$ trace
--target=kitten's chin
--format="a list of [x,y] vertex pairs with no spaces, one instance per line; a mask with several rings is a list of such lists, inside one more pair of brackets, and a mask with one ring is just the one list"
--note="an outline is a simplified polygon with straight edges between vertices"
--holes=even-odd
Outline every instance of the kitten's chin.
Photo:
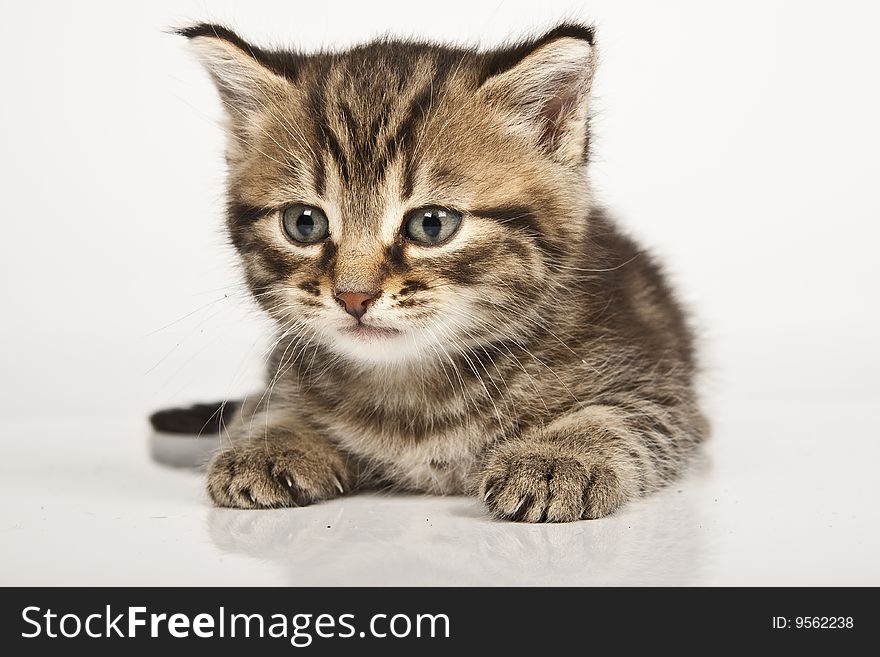
[[343,329],[341,332],[356,340],[361,340],[365,342],[377,342],[400,336],[401,332],[397,330],[389,328],[372,326],[361,324]]
[[417,349],[412,336],[395,329],[358,324],[358,325],[335,329],[330,337],[332,349],[352,360],[368,364],[387,365],[416,360],[424,357],[423,351]]

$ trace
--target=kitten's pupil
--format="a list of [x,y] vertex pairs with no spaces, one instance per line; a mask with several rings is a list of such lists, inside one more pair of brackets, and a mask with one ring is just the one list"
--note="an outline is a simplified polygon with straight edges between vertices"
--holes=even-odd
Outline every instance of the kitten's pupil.
[[442,227],[442,222],[435,212],[429,212],[431,213],[426,213],[422,223],[422,228],[426,235],[432,239],[437,238],[441,231]]
[[315,222],[311,215],[311,211],[307,210],[298,217],[296,223],[297,228],[303,237],[309,237],[315,229]]

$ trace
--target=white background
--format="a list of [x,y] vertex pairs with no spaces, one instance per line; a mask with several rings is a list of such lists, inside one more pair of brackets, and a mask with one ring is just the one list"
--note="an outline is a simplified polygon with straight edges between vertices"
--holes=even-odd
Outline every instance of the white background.
[[[101,2],[5,4],[0,29],[0,181],[3,197],[0,413],[4,416],[0,519],[0,583],[128,582],[209,581],[321,583],[382,575],[383,542],[360,529],[369,522],[403,532],[397,548],[419,555],[460,535],[457,561],[473,558],[469,538],[492,554],[514,540],[511,563],[544,564],[529,571],[532,583],[880,583],[877,482],[879,364],[876,248],[880,234],[880,48],[876,36],[880,10],[873,2],[554,2],[325,2]],[[602,56],[594,100],[595,159],[590,172],[599,196],[626,228],[660,255],[697,320],[704,346],[704,396],[716,428],[705,468],[682,485],[613,519],[566,528],[526,528],[490,523],[470,500],[359,498],[299,511],[244,515],[209,511],[194,474],[164,470],[147,459],[147,412],[165,405],[240,396],[258,383],[265,325],[248,302],[223,231],[223,136],[215,91],[181,39],[162,31],[198,20],[225,22],[259,44],[338,47],[386,33],[490,45],[549,26],[562,17],[596,22]],[[308,580],[273,537],[299,535],[304,524],[327,525],[325,514],[343,514],[345,527]],[[433,570],[415,556],[414,566],[430,583],[483,582],[475,569],[454,570],[439,556]],[[415,532],[410,526],[429,508],[438,518],[434,533]],[[556,570],[548,554],[561,544],[569,565]],[[56,559],[59,533],[76,547]],[[517,581],[510,571],[499,567],[490,582]],[[602,549],[625,560],[594,563]],[[140,550],[145,561],[133,569],[128,558]]]

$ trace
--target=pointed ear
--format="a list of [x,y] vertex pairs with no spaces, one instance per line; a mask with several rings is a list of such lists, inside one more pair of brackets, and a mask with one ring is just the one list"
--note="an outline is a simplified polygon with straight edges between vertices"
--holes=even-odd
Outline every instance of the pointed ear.
[[480,90],[487,100],[503,112],[510,130],[525,137],[554,158],[572,165],[583,164],[589,144],[588,125],[588,101],[596,60],[592,29],[574,25],[561,25],[535,41],[493,54],[488,61],[489,75]]
[[199,59],[214,81],[223,102],[234,124],[246,122],[272,99],[289,92],[289,83],[285,76],[287,72],[285,63],[279,54],[265,51],[251,45],[226,27],[204,23],[181,29],[177,33],[188,38]]

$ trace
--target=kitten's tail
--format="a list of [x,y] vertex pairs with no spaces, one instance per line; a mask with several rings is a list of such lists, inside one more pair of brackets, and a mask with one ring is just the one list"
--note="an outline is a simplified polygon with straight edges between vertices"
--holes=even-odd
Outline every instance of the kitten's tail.
[[188,434],[206,434],[217,433],[223,425],[227,425],[233,414],[241,407],[242,401],[228,401],[223,402],[195,404],[187,408],[175,408],[159,410],[150,415],[149,420],[154,430],[165,433]]

